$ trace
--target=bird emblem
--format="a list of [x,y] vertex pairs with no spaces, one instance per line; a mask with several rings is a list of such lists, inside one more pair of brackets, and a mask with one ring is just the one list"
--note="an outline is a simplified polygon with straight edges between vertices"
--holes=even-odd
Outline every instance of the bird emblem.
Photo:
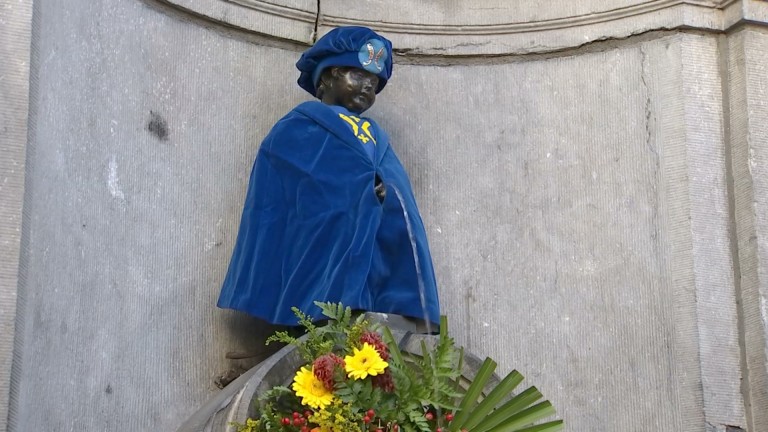
[[386,50],[383,46],[376,52],[372,42],[367,42],[366,47],[368,54],[368,58],[366,61],[362,62],[362,66],[367,68],[368,66],[373,65],[377,71],[382,71],[383,67],[379,62],[385,54]]

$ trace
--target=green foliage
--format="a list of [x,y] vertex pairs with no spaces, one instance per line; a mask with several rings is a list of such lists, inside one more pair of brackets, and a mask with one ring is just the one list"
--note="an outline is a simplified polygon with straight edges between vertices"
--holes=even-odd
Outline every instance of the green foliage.
[[[494,360],[486,359],[467,387],[463,375],[464,353],[447,334],[448,325],[446,317],[441,318],[441,332],[433,345],[422,341],[419,353],[402,352],[389,329],[385,327],[378,329],[361,315],[354,317],[350,308],[339,304],[315,302],[329,322],[318,328],[309,316],[293,307],[293,311],[308,334],[301,338],[292,337],[286,332],[277,332],[267,340],[295,345],[310,370],[315,360],[322,356],[326,366],[317,366],[322,372],[303,379],[318,380],[333,396],[330,405],[309,411],[290,388],[278,386],[261,395],[258,402],[259,418],[238,426],[238,432],[298,431],[299,427],[285,422],[294,420],[298,414],[308,429],[320,426],[331,432],[366,431],[389,432],[398,429],[403,432],[432,432],[438,427],[447,432],[459,432],[465,429],[474,432],[555,432],[563,428],[561,419],[544,423],[539,421],[556,414],[549,401],[540,402],[542,395],[533,387],[515,395],[514,390],[524,379],[517,371],[512,371],[492,389],[487,389],[496,367]],[[348,377],[342,365],[328,366],[327,359],[351,358],[355,365],[355,349],[363,349],[363,341],[373,345],[381,357],[373,362],[388,358],[384,374],[380,376],[355,379]],[[380,330],[382,338],[369,343],[374,332]],[[376,413],[370,418],[371,410]]]
[[430,432],[431,430],[430,425],[426,418],[422,407],[413,403],[405,406],[405,412],[407,416],[407,421],[404,422],[403,429],[407,431],[412,430],[417,430],[425,432]]
[[[319,328],[313,323],[312,318],[307,315],[296,307],[292,307],[292,310],[297,317],[299,325],[303,327],[309,335],[305,343],[283,331],[278,331],[267,339],[266,343],[278,342],[282,343],[295,345],[304,360],[308,361],[312,361],[319,356],[331,352],[334,346],[334,339],[327,334],[329,329]],[[348,311],[351,316],[351,309]]]
[[260,424],[259,421],[248,418],[244,424],[235,422],[229,423],[234,427],[235,427],[237,432],[258,432]]
[[494,361],[487,358],[477,373],[466,393],[461,400],[453,421],[448,429],[452,432],[456,432],[466,429],[475,432],[501,431],[510,432],[556,432],[562,430],[563,422],[559,420],[537,425],[533,424],[556,413],[550,402],[546,401],[531,406],[543,396],[535,387],[531,387],[500,405],[506,399],[511,395],[515,387],[523,381],[523,377],[518,371],[512,371],[483,398],[482,391],[490,379],[496,366]]
[[356,380],[354,381],[344,381],[339,384],[335,393],[343,402],[360,407],[378,407],[383,397],[383,392],[374,389],[370,380]]
[[352,311],[350,307],[345,307],[340,303],[331,303],[317,302],[317,301],[313,303],[320,308],[324,316],[325,316],[332,320],[341,327],[349,327],[352,316]]

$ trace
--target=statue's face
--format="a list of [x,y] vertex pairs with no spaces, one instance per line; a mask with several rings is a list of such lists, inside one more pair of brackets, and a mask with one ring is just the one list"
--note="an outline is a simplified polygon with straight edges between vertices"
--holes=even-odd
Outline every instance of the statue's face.
[[332,67],[330,75],[330,81],[327,86],[322,98],[323,103],[342,106],[354,113],[360,114],[368,109],[375,103],[376,96],[375,92],[378,86],[379,78],[375,75],[365,70],[351,67]]

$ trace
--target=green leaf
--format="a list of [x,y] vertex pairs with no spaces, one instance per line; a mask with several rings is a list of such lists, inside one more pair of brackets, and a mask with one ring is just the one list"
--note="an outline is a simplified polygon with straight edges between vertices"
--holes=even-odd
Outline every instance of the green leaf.
[[419,411],[412,410],[407,413],[409,419],[417,428],[423,432],[432,432],[423,412]]
[[491,358],[486,358],[473,379],[463,399],[460,404],[459,410],[455,413],[454,420],[451,424],[451,431],[459,431],[468,419],[480,396],[484,387],[493,374],[497,364]]
[[472,412],[471,419],[467,419],[461,427],[474,430],[475,426],[479,423],[500,403],[523,381],[523,377],[518,371],[512,371],[488,394]]
[[401,351],[391,332],[391,331],[388,327],[384,327],[383,331],[384,335],[384,342],[388,345],[390,352],[390,356],[395,363],[402,365],[404,364],[403,356]]
[[559,420],[532,426],[523,429],[519,429],[515,432],[557,432],[562,430],[564,426],[563,420]]
[[491,432],[515,432],[524,427],[530,425],[540,419],[554,415],[556,412],[550,401],[544,401],[525,410],[518,413],[504,421],[503,423],[489,430]]
[[[454,405],[458,406],[462,397],[464,396],[465,392],[461,385],[462,381],[462,375],[460,372],[453,380],[453,390],[456,395],[454,401]],[[459,358],[458,360],[457,371],[463,371],[464,363],[464,348],[460,346],[459,351]]]
[[351,319],[352,311],[350,307],[344,307],[342,303],[335,303],[315,301],[314,304],[320,308],[323,315],[335,321],[340,325],[345,327],[349,325]]
[[[542,398],[542,394],[534,387],[530,387],[503,405],[499,407],[486,417],[478,417],[480,421],[479,423],[471,421],[467,422],[468,427],[478,431],[483,431],[488,430],[500,424],[515,414],[516,414]],[[471,423],[477,423],[476,426]]]
[[269,390],[265,392],[259,396],[258,400],[262,401],[266,401],[270,399],[275,400],[282,396],[287,396],[285,395],[293,396],[293,392],[289,388],[285,386],[274,386]]

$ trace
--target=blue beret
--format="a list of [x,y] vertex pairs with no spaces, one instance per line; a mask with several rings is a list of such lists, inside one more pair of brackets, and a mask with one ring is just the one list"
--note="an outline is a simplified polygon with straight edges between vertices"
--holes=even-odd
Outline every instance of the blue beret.
[[323,70],[328,67],[339,66],[355,67],[369,71],[379,77],[379,83],[376,93],[380,92],[386,84],[392,73],[392,45],[390,41],[366,27],[340,27],[332,30],[319,39],[315,44],[303,53],[296,66],[301,73],[298,81],[298,85],[314,96],[316,95],[316,86]]

